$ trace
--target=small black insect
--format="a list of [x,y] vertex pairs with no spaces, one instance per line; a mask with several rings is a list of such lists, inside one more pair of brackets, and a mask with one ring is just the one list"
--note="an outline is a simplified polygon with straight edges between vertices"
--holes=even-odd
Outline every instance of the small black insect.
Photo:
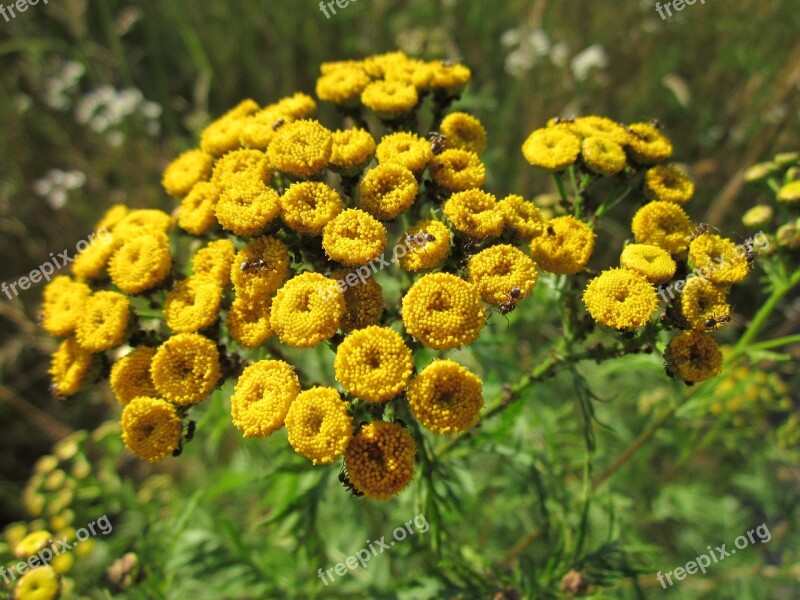
[[719,318],[712,314],[712,317],[704,320],[703,324],[706,328],[711,329],[715,328],[718,324],[730,322],[731,320],[730,315],[725,315]]
[[277,130],[285,124],[285,119],[283,118],[278,118],[272,126],[273,130],[277,131]]
[[364,495],[364,493],[357,489],[354,485],[350,480],[348,475],[344,467],[343,467],[338,476],[340,482],[346,490],[350,491],[352,497],[360,497]]
[[427,137],[428,140],[431,144],[431,148],[434,155],[440,154],[445,150],[445,146],[446,136],[437,131],[430,131]]

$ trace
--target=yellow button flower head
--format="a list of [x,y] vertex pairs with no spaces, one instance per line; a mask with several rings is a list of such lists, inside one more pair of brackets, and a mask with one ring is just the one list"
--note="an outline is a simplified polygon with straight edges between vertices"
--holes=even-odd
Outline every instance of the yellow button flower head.
[[360,63],[365,72],[373,78],[379,79],[384,77],[387,71],[394,66],[404,64],[409,61],[409,57],[402,51],[395,51],[381,54],[368,56]]
[[345,452],[345,467],[351,482],[355,488],[371,499],[386,500],[400,493],[414,477],[416,446],[410,434],[398,424],[379,421],[374,421],[363,426],[353,437]]
[[655,289],[643,275],[627,269],[614,268],[605,271],[590,281],[583,295],[583,300],[589,313],[596,322],[617,330],[627,330],[636,329],[649,322],[659,306]]
[[80,346],[92,352],[101,352],[115,347],[121,344],[126,332],[130,316],[130,304],[128,298],[122,294],[111,291],[96,291],[87,300],[83,311],[83,315],[78,321],[76,328],[76,338]]
[[690,330],[681,333],[670,341],[665,351],[664,357],[669,371],[689,383],[701,382],[716,376],[720,373],[723,358],[720,349],[712,337],[705,333],[694,330]]
[[227,319],[227,324],[230,335],[238,344],[246,348],[255,348],[261,345],[272,336],[272,330],[270,324],[271,299],[263,299],[252,301],[245,298],[237,297],[233,302],[228,312]]
[[216,321],[222,299],[222,289],[216,280],[209,276],[199,276],[195,275],[177,283],[167,295],[164,306],[164,314],[167,325],[174,331],[180,333],[193,333],[207,328]]
[[160,395],[169,401],[180,406],[196,404],[207,396],[216,388],[220,378],[219,353],[215,344],[210,339],[195,333],[180,333],[169,338],[158,348],[151,362],[151,376],[154,384]]
[[341,68],[358,68],[366,71],[364,68],[363,61],[351,60],[343,60],[339,61],[327,61],[320,64],[320,74],[325,75],[331,73]]
[[365,211],[358,209],[346,209],[324,226],[322,244],[328,256],[333,260],[349,266],[363,265],[379,257],[382,253],[387,243],[387,235],[386,228],[378,221]]
[[690,242],[688,257],[690,265],[701,275],[708,278],[712,283],[723,284],[731,284],[743,280],[748,273],[749,269],[745,251],[738,252],[736,245],[732,240],[723,238],[717,235],[709,234],[702,234]]
[[44,565],[33,569],[24,574],[17,584],[14,591],[14,598],[17,600],[54,600],[58,598],[60,589],[58,576],[52,566]]
[[742,222],[745,226],[753,228],[758,228],[767,226],[772,220],[774,212],[772,206],[761,204],[752,207],[746,211],[742,217]]
[[332,133],[315,120],[299,120],[282,126],[277,132],[269,146],[267,152],[271,166],[278,171],[299,177],[310,177],[323,169],[328,165],[331,154],[333,141]]
[[[692,329],[709,331],[718,329],[727,322],[723,320],[730,316],[730,306],[726,299],[726,294],[712,283],[705,279],[695,277],[687,280],[683,292],[680,296],[680,310],[683,317]],[[710,327],[705,324],[708,320],[714,321]]]
[[143,234],[162,233],[166,234],[169,230],[172,223],[172,219],[169,215],[162,211],[154,209],[137,209],[129,212],[112,230],[113,234],[114,242],[118,244],[140,236]]
[[353,431],[352,417],[347,413],[347,405],[341,398],[335,389],[327,387],[315,387],[299,393],[292,403],[285,420],[289,443],[296,452],[310,459],[313,464],[329,464],[342,455],[351,439]]
[[693,228],[687,214],[675,203],[660,201],[653,201],[640,208],[633,217],[631,228],[637,243],[654,245],[664,249],[673,256],[684,256],[691,240]]
[[634,160],[643,165],[650,165],[660,163],[669,159],[672,155],[673,149],[670,140],[665,136],[654,126],[648,123],[635,123],[628,127],[630,134],[628,138],[628,148]]
[[376,156],[379,163],[387,163],[391,162],[398,163],[415,173],[422,171],[434,156],[431,147],[430,142],[413,133],[401,131],[383,136],[376,149]]
[[[84,251],[77,254],[70,265],[73,274],[77,279],[85,281],[99,277],[103,274],[110,258],[118,246],[111,234],[103,234],[94,238],[90,244]],[[102,231],[102,228],[97,228],[96,231]]]
[[551,171],[560,171],[575,163],[581,150],[580,138],[570,131],[566,125],[555,125],[555,126],[538,129],[532,132],[522,145],[522,152],[526,160],[532,165]]
[[497,207],[497,202],[494,195],[479,189],[472,189],[455,193],[445,202],[443,209],[447,217],[456,229],[468,236],[474,238],[482,239],[501,235],[504,224],[504,216]]
[[219,198],[219,190],[215,183],[208,182],[199,182],[191,190],[181,203],[178,213],[178,225],[187,232],[197,236],[201,235],[215,225],[216,221],[215,211]]
[[581,143],[581,153],[584,161],[589,168],[596,173],[601,175],[608,176],[616,174],[623,170],[626,165],[626,156],[622,146],[609,137],[599,136],[585,137]]
[[474,152],[457,149],[448,149],[433,158],[430,164],[430,169],[434,180],[437,184],[450,191],[462,191],[482,186],[486,179],[486,171],[485,166]]
[[54,336],[67,336],[73,333],[79,320],[83,318],[85,303],[91,294],[91,290],[86,284],[73,281],[69,276],[58,276],[48,283],[43,292],[42,317],[42,326],[50,334]]
[[405,344],[399,334],[387,327],[372,326],[356,331],[347,336],[338,348],[334,362],[335,377],[348,392],[368,402],[386,402],[403,391],[412,373],[413,364],[411,351]]
[[179,447],[181,436],[181,419],[175,406],[161,399],[148,397],[136,397],[129,402],[123,410],[121,420],[122,438],[127,448],[139,457],[152,463],[160,462]]
[[456,95],[460,93],[471,78],[471,72],[469,68],[462,64],[458,63],[451,63],[447,61],[435,61],[432,66],[433,66],[430,84],[434,90],[440,90],[446,92],[450,95]]
[[414,85],[398,81],[375,81],[366,86],[361,95],[361,102],[383,119],[390,119],[399,117],[413,109],[419,101],[417,89]]
[[[577,117],[572,122],[565,125],[574,133],[584,139],[595,137],[605,138],[613,142],[618,145],[622,146],[628,143],[630,139],[630,135],[623,126],[606,117],[594,116]],[[558,127],[557,123],[554,127]]]
[[670,280],[674,276],[677,266],[675,262],[667,251],[657,246],[645,244],[628,244],[623,250],[620,257],[620,265],[624,268],[634,271],[644,276],[649,282],[658,283]]
[[412,206],[419,192],[419,184],[414,175],[408,168],[396,163],[383,163],[368,171],[359,184],[359,199],[361,208],[376,218],[382,220],[392,220]]
[[475,117],[465,112],[456,112],[448,115],[442,120],[439,130],[445,137],[444,146],[448,149],[461,149],[480,155],[486,148],[487,138],[486,132],[480,121]]
[[91,352],[82,348],[73,336],[64,340],[52,356],[49,371],[52,380],[55,393],[62,396],[74,395],[80,390],[92,364],[93,356]]
[[399,242],[407,248],[405,255],[399,258],[399,264],[403,269],[413,272],[434,268],[446,259],[450,252],[452,235],[448,227],[441,222],[436,220],[429,219],[420,221],[415,225],[405,231],[403,239]]
[[431,273],[423,276],[411,287],[402,300],[402,318],[405,329],[425,346],[439,350],[449,349],[471,344],[476,340],[485,322],[485,310],[476,287],[454,275],[446,273]]
[[249,244],[237,254],[231,267],[230,275],[238,297],[242,297],[250,301],[268,298],[284,284],[288,277],[290,260],[287,247],[283,242],[273,237],[264,236],[258,238]]
[[[14,553],[17,558],[26,559],[48,546],[48,540],[53,536],[48,530],[37,530],[25,535],[15,546]],[[63,475],[64,471],[57,471]]]
[[253,149],[239,149],[228,153],[217,161],[214,167],[211,181],[218,185],[222,190],[230,186],[235,186],[237,181],[243,179],[253,181],[260,181],[265,184],[269,183],[273,174],[270,168],[266,153],[262,151]]
[[289,280],[278,292],[273,300],[269,324],[282,343],[292,346],[306,348],[315,346],[335,335],[346,309],[345,300],[334,288],[336,282],[319,273],[305,272]]
[[137,236],[126,240],[111,257],[108,270],[112,281],[119,289],[128,294],[138,294],[147,290],[162,282],[169,275],[172,265],[172,257],[169,246],[169,240],[165,234],[156,231],[148,234],[142,232]]
[[214,160],[212,156],[200,149],[193,149],[180,155],[168,165],[163,175],[162,184],[168,194],[179,198],[185,196],[199,182],[208,180],[211,174]]
[[192,263],[194,273],[199,276],[207,275],[214,279],[223,289],[231,284],[230,274],[236,251],[232,241],[225,239],[213,241],[203,248],[197,251],[193,258]]
[[302,182],[292,184],[281,198],[282,216],[288,226],[301,233],[316,235],[321,233],[325,226],[342,211],[343,205],[342,199],[338,191],[321,182]]
[[793,181],[782,186],[778,191],[776,198],[781,202],[792,203],[800,201],[800,181]]
[[301,92],[296,92],[295,94],[283,98],[277,102],[266,106],[264,110],[273,110],[293,119],[307,119],[316,113],[316,103],[312,97]]
[[424,61],[409,58],[409,59],[398,61],[385,65],[383,77],[387,81],[396,81],[412,85],[419,91],[423,91],[429,86],[432,75],[432,71]]
[[376,143],[370,132],[364,129],[353,128],[345,130],[338,130],[333,133],[333,142],[330,165],[348,174],[356,172],[372,158],[376,149]]
[[338,105],[351,106],[355,105],[366,87],[370,84],[371,79],[360,66],[345,65],[321,75],[316,82],[316,93],[320,100],[333,103]]
[[434,360],[409,384],[408,395],[409,405],[414,415],[424,427],[436,433],[442,434],[463,432],[471,428],[478,421],[480,410],[483,405],[482,382],[477,376],[462,366],[451,360]]
[[223,188],[215,210],[216,217],[223,228],[240,236],[254,236],[263,231],[266,227],[280,212],[280,197],[276,191],[259,180],[239,178],[234,185],[229,185]]
[[468,263],[468,273],[469,281],[475,285],[484,301],[497,305],[511,301],[511,289],[518,288],[519,294],[514,300],[519,300],[526,297],[532,290],[537,280],[537,273],[535,265],[532,259],[518,249],[510,245],[504,244],[489,247],[472,256]]
[[155,348],[140,346],[114,363],[110,375],[110,384],[116,398],[120,404],[126,405],[134,398],[141,396],[156,397],[158,393],[152,381],[150,370],[152,359],[156,352]]
[[505,228],[509,230],[523,238],[529,239],[541,235],[544,230],[544,218],[533,202],[526,201],[522,196],[516,195],[510,195],[498,202],[497,207],[503,217]]
[[279,128],[295,119],[273,108],[268,109],[263,109],[250,116],[246,117],[243,122],[239,134],[239,138],[241,146],[246,149],[266,150]]
[[693,181],[681,170],[677,166],[658,165],[647,170],[645,177],[645,186],[648,193],[657,200],[673,202],[683,204],[692,198],[695,188]]
[[255,101],[248,99],[243,101],[219,118],[214,121],[205,128],[201,134],[201,149],[206,152],[215,156],[220,156],[239,147],[240,134],[247,117],[257,112],[260,108]]
[[569,215],[554,218],[546,222],[544,233],[532,240],[530,245],[532,257],[540,268],[551,273],[567,275],[578,273],[586,266],[594,250],[596,235],[589,226]]
[[281,360],[262,360],[247,367],[237,381],[234,392],[231,397],[231,413],[233,424],[243,432],[244,437],[261,437],[268,436],[283,426],[291,404],[301,391],[300,384],[292,366]]
[[353,281],[353,271],[346,269],[342,269],[332,272],[329,276],[332,280],[345,282],[346,288],[343,295],[346,303],[346,311],[340,323],[340,329],[345,333],[360,329],[376,324],[382,313],[384,308],[383,304],[382,289],[374,277],[369,277],[363,282],[359,279],[352,285],[347,284],[348,274]]

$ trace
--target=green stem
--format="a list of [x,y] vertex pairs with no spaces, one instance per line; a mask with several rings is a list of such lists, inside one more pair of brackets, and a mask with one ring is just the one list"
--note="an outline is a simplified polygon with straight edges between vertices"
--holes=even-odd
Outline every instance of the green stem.
[[793,335],[791,336],[787,336],[771,340],[768,340],[754,344],[749,347],[751,351],[767,350],[773,348],[784,346],[797,343],[800,343],[800,335]]
[[552,177],[558,192],[561,198],[565,205],[569,206],[569,200],[565,190],[563,182],[559,174],[555,173],[552,173]]

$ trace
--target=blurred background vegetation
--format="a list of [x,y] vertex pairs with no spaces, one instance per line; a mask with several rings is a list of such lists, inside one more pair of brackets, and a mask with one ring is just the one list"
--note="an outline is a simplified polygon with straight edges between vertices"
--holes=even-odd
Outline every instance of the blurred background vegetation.
[[[159,598],[395,597],[399,598],[492,597],[554,597],[566,568],[582,570],[595,584],[592,597],[796,598],[800,589],[797,519],[798,470],[796,353],[738,370],[655,432],[647,444],[585,503],[583,432],[575,381],[589,381],[605,402],[594,403],[600,420],[593,469],[598,476],[653,422],[660,406],[689,392],[666,378],[656,357],[635,356],[546,381],[428,472],[433,489],[418,482],[397,500],[379,505],[351,499],[338,485],[335,468],[311,470],[280,439],[240,441],[220,399],[205,407],[196,442],[181,457],[157,468],[134,464],[115,437],[97,434],[67,457],[83,456],[92,464],[92,475],[73,486],[77,527],[108,511],[117,526],[104,551],[74,577],[84,594],[109,586],[102,570],[129,550],[145,562],[143,587],[124,597]],[[514,192],[530,197],[550,190],[550,179],[526,165],[518,148],[528,133],[554,115],[601,114],[623,122],[658,118],[699,186],[688,212],[733,237],[748,235],[739,217],[767,195],[742,181],[746,166],[800,146],[800,14],[791,0],[745,0],[696,4],[662,22],[650,1],[615,3],[514,0],[499,3],[459,0],[358,0],[327,20],[313,0],[162,0],[158,2],[54,0],[0,23],[0,109],[4,132],[0,145],[0,281],[12,281],[89,235],[98,216],[115,202],[173,210],[159,183],[162,169],[179,151],[193,146],[202,126],[247,96],[264,105],[297,90],[312,94],[320,63],[398,49],[419,57],[459,59],[471,67],[474,79],[457,107],[476,113],[489,132],[487,187],[499,196]],[[37,459],[72,431],[92,430],[120,414],[108,389],[97,389],[62,405],[48,394],[48,356],[56,344],[36,327],[41,286],[0,302],[0,417],[3,421],[0,509],[4,523],[27,517],[23,491]],[[483,374],[488,399],[542,358],[538,350],[558,335],[552,300],[543,284],[531,309],[513,313],[509,331],[498,319],[482,343],[458,358]],[[654,572],[670,570],[766,521],[774,536],[668,593],[659,589]],[[433,526],[325,589],[315,570],[328,567],[423,511]],[[621,207],[604,224],[595,260],[599,266],[613,263],[628,232],[633,207]],[[719,337],[731,342],[764,298],[757,272],[734,291],[735,323]],[[774,336],[798,331],[799,301],[791,296],[770,325]],[[333,125],[333,113],[322,107],[321,120]],[[46,485],[40,472],[33,487]]]

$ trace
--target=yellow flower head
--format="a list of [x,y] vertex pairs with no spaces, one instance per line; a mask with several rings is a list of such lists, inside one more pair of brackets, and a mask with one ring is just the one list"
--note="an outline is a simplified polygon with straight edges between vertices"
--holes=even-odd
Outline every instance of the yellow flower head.
[[427,219],[419,222],[404,232],[404,239],[400,241],[407,249],[405,255],[399,258],[399,264],[403,269],[414,272],[433,268],[445,260],[450,253],[452,236],[448,227],[438,220]]
[[296,120],[291,117],[272,108],[261,110],[250,116],[246,117],[243,121],[239,134],[240,145],[244,148],[249,149],[266,150],[279,128],[287,123]]
[[14,596],[15,600],[55,600],[59,595],[60,584],[58,576],[55,570],[50,565],[44,565],[33,569],[25,573],[21,578],[17,584],[14,591]]
[[278,292],[273,300],[269,324],[282,343],[292,346],[306,348],[315,346],[335,335],[346,309],[345,300],[334,288],[335,282],[319,273],[305,272],[289,280]]
[[653,201],[640,208],[633,217],[631,228],[637,243],[659,246],[674,256],[681,256],[686,254],[691,238],[693,229],[688,215],[675,203],[660,201]]
[[178,448],[181,438],[181,419],[175,406],[161,399],[141,396],[133,399],[123,409],[121,420],[122,438],[127,448],[139,457],[152,463],[160,462]]
[[609,140],[618,145],[622,146],[628,143],[630,135],[623,126],[606,117],[594,116],[587,116],[574,119],[572,122],[566,125],[571,131],[582,138],[604,138]]
[[226,154],[217,161],[214,167],[211,181],[219,186],[221,191],[234,186],[241,180],[256,181],[266,184],[270,182],[273,174],[269,166],[269,162],[265,152],[253,149],[237,149]]
[[[73,274],[77,279],[84,281],[100,277],[104,272],[110,258],[118,246],[111,234],[95,237],[85,250],[77,254],[74,258],[70,266]],[[102,228],[97,228],[98,231],[102,231]]]
[[134,398],[141,396],[156,397],[158,393],[152,381],[150,370],[152,360],[157,349],[145,346],[140,346],[114,363],[110,375],[110,386],[120,404],[126,405]]
[[434,360],[409,384],[408,395],[409,405],[414,415],[424,427],[436,433],[442,434],[463,432],[469,429],[477,423],[481,407],[483,406],[482,385],[480,378],[462,366],[451,360]]
[[800,201],[800,180],[790,182],[782,186],[778,191],[776,197],[779,202],[792,203]]
[[719,347],[712,337],[705,333],[694,330],[689,330],[681,333],[670,341],[665,351],[664,357],[669,371],[689,383],[701,382],[716,376],[720,373],[723,357]]
[[[681,314],[691,328],[698,330],[715,330],[721,327],[726,323],[725,319],[730,316],[731,309],[726,299],[726,294],[712,283],[705,279],[695,277],[687,280],[679,301]],[[710,327],[705,324],[708,320],[714,321]]]
[[262,299],[251,301],[245,298],[237,297],[233,302],[228,312],[227,319],[227,327],[232,338],[240,345],[247,348],[255,348],[261,345],[273,335],[270,323],[271,299]]
[[628,148],[634,160],[643,165],[650,165],[660,163],[667,160],[671,157],[673,149],[670,140],[659,131],[658,128],[648,123],[635,123],[628,127],[630,134],[628,137]]
[[610,138],[603,136],[594,136],[584,138],[581,143],[581,153],[584,161],[591,170],[601,175],[608,176],[616,174],[623,170],[626,164],[626,155],[621,145]]
[[293,183],[281,198],[282,216],[287,225],[296,231],[307,234],[316,235],[321,233],[325,226],[342,211],[343,205],[342,199],[338,191],[321,182],[309,182]]
[[773,209],[770,205],[761,204],[752,207],[746,211],[742,217],[742,222],[745,226],[753,228],[758,228],[767,226],[772,220],[774,214]]
[[[346,305],[346,312],[340,321],[340,329],[345,333],[360,329],[376,324],[382,313],[384,308],[383,304],[382,289],[374,277],[369,277],[365,280],[357,279],[353,285],[347,285],[343,295]],[[333,272],[328,276],[333,280],[346,282],[349,274],[353,280],[352,270],[342,269]]]
[[215,225],[216,221],[215,211],[219,198],[219,190],[216,184],[209,182],[198,182],[182,200],[178,214],[178,225],[187,232],[197,236],[201,235]]
[[91,294],[91,290],[86,284],[73,281],[69,276],[58,276],[48,283],[43,292],[42,317],[42,326],[50,334],[54,336],[67,336],[73,333],[79,321],[83,318],[85,303]]
[[177,283],[167,295],[164,307],[164,314],[167,325],[174,331],[180,333],[193,333],[207,328],[216,321],[222,299],[222,288],[216,280],[209,276],[201,276],[195,275]]
[[403,51],[395,51],[382,54],[369,56],[361,62],[362,68],[373,78],[383,78],[389,69],[395,66],[406,64],[410,59]]
[[283,426],[291,404],[301,391],[300,384],[292,366],[281,360],[262,360],[247,367],[237,381],[234,392],[231,397],[231,415],[233,424],[243,432],[244,437],[261,437],[268,436]]
[[376,156],[379,163],[387,163],[391,162],[398,163],[415,173],[422,171],[434,156],[431,147],[430,142],[413,133],[401,131],[383,136],[376,149]]
[[196,276],[208,276],[215,280],[222,288],[229,286],[231,282],[230,276],[236,250],[232,242],[226,239],[222,239],[210,242],[207,246],[197,251],[192,260],[193,271]]
[[365,211],[358,209],[347,209],[340,213],[325,226],[323,231],[322,246],[329,257],[333,260],[349,266],[363,265],[375,259],[381,255],[387,243],[387,236],[386,227]]
[[541,235],[544,230],[544,218],[533,202],[526,201],[522,196],[516,195],[510,195],[498,202],[497,207],[503,217],[505,228],[513,232],[523,238],[528,239]]
[[334,362],[335,377],[348,392],[368,402],[386,402],[403,391],[412,373],[413,364],[411,351],[405,344],[399,334],[389,328],[375,325],[355,331],[347,336],[338,348]]
[[735,243],[731,240],[715,235],[706,233],[697,237],[690,242],[688,257],[690,265],[702,276],[708,278],[712,283],[721,284],[730,284],[738,282],[745,278],[749,271],[749,267],[744,249],[739,252]]
[[345,452],[345,468],[354,487],[368,497],[377,500],[386,500],[400,493],[414,477],[416,446],[410,434],[398,424],[379,421],[374,421],[363,426],[353,437]]
[[237,296],[245,298],[249,301],[268,298],[283,285],[289,275],[290,258],[286,245],[281,241],[272,237],[264,236],[256,239],[241,250],[236,256],[231,266],[230,274]]
[[439,185],[449,191],[462,191],[482,186],[486,179],[486,168],[475,153],[469,151],[457,149],[448,149],[433,158],[430,164],[430,168],[434,181]]
[[636,329],[649,322],[659,306],[655,289],[645,277],[631,270],[615,268],[604,271],[590,281],[583,295],[583,300],[589,313],[596,322],[617,330],[627,330]]
[[352,106],[356,104],[362,93],[370,83],[370,78],[363,69],[358,66],[346,65],[323,74],[318,79],[316,85],[316,93],[320,100],[346,106]]
[[333,133],[333,142],[330,165],[346,173],[356,172],[372,158],[376,149],[376,143],[370,132],[364,129],[353,128],[345,130],[338,130]]
[[208,180],[211,175],[214,157],[200,149],[193,149],[180,155],[170,163],[164,172],[162,180],[162,185],[169,195],[179,198],[185,196],[199,182]]
[[[14,552],[17,558],[25,559],[35,554],[44,548],[48,546],[48,540],[53,536],[48,530],[37,530],[26,535],[15,545]],[[56,471],[63,475],[64,471]]]
[[420,60],[409,59],[386,65],[383,76],[386,81],[396,81],[412,85],[419,91],[424,91],[429,87],[433,73],[428,64]]
[[694,193],[695,186],[692,180],[681,170],[677,166],[658,165],[647,170],[645,177],[645,185],[647,193],[657,200],[673,202],[682,204],[690,200]]
[[581,140],[565,125],[555,125],[555,126],[538,129],[532,132],[522,145],[522,152],[526,160],[532,165],[552,171],[560,171],[575,163],[581,150]]
[[416,86],[400,81],[384,81],[375,81],[366,86],[361,95],[361,100],[364,105],[373,111],[382,119],[389,119],[396,118],[412,110],[417,104],[419,100]]
[[52,356],[49,372],[53,383],[53,389],[58,395],[65,396],[74,395],[80,390],[92,364],[93,356],[91,352],[82,348],[73,336],[64,340]]
[[159,284],[169,275],[172,265],[172,257],[169,246],[169,240],[165,234],[156,231],[151,233],[140,232],[138,236],[126,240],[116,251],[110,259],[109,272],[112,281],[119,289],[128,294],[139,294]]
[[596,236],[593,230],[587,225],[569,215],[554,218],[546,222],[543,234],[533,239],[530,245],[532,257],[540,268],[551,273],[567,275],[578,273],[585,267],[592,255],[594,248]]
[[433,65],[430,84],[433,89],[446,92],[450,95],[458,95],[471,78],[471,72],[469,68],[462,64],[458,63],[450,63],[446,61],[435,61]]
[[537,271],[533,260],[517,248],[506,244],[489,247],[472,256],[468,263],[468,273],[469,281],[475,285],[484,301],[497,305],[511,301],[511,290],[517,288],[519,294],[514,298],[514,302],[526,297],[532,290],[537,280]]
[[281,205],[278,193],[258,179],[241,177],[236,180],[235,184],[224,187],[221,192],[215,211],[216,217],[223,228],[240,236],[254,236],[263,231],[266,227],[280,212]]
[[306,119],[313,116],[316,112],[316,103],[312,97],[301,92],[296,92],[295,94],[283,98],[276,103],[266,106],[263,110],[273,110],[287,117],[294,119]]
[[456,229],[468,236],[474,238],[482,239],[501,235],[504,224],[504,216],[497,207],[497,202],[494,195],[479,189],[472,189],[453,194],[445,203],[443,209],[447,217]]
[[323,169],[328,165],[331,155],[333,140],[332,133],[318,122],[311,120],[299,120],[282,126],[273,138],[267,151],[271,167],[281,172],[300,177],[310,177]]
[[137,209],[129,212],[112,230],[114,241],[117,245],[145,234],[162,233],[167,234],[172,224],[172,219],[169,215],[162,211],[154,209]]
[[431,273],[423,276],[411,287],[402,300],[402,318],[405,329],[425,346],[439,350],[449,349],[471,344],[476,340],[485,322],[485,314],[479,293],[473,285],[454,275],[445,273]]
[[208,125],[201,134],[201,149],[206,152],[215,156],[220,156],[239,147],[242,127],[248,117],[259,110],[258,104],[250,98],[241,102],[222,116]]
[[675,262],[667,251],[655,245],[641,244],[628,244],[623,250],[620,257],[620,263],[621,267],[634,271],[642,275],[652,283],[658,283],[670,280],[675,273],[677,266]]
[[161,396],[173,403],[182,406],[195,404],[205,398],[216,388],[220,378],[219,353],[213,341],[197,333],[180,333],[169,338],[158,348],[151,362],[151,375],[153,383]]
[[445,136],[444,144],[446,148],[463,150],[478,154],[482,153],[486,149],[487,137],[486,132],[480,121],[472,115],[462,112],[456,112],[448,115],[443,119],[439,128],[440,133]]
[[130,304],[128,298],[122,294],[111,291],[96,291],[88,298],[76,327],[76,338],[80,346],[92,352],[101,352],[115,347],[121,344],[126,332],[130,316]]
[[291,404],[285,420],[289,443],[296,452],[310,459],[313,464],[329,464],[343,454],[352,437],[353,429],[352,418],[347,411],[347,405],[341,398],[335,389],[327,387],[315,387],[298,394]]
[[412,172],[400,164],[394,163],[383,163],[368,171],[359,184],[359,198],[361,208],[376,218],[383,220],[392,220],[412,206],[419,192],[419,184]]

